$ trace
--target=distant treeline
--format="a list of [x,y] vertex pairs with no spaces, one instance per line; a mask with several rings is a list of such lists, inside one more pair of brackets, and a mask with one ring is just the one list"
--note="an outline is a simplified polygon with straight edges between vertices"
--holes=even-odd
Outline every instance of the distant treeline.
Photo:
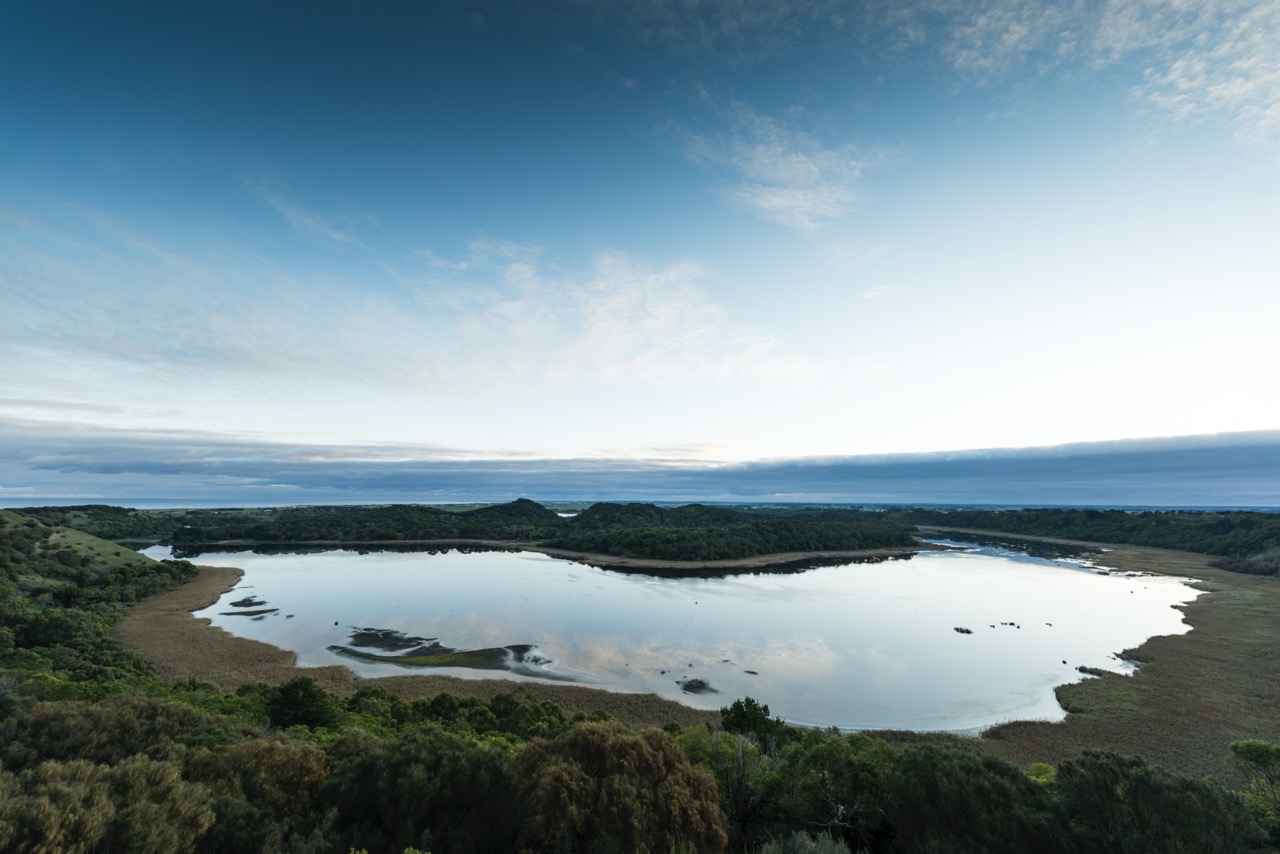
[[635,729],[601,714],[568,716],[554,703],[503,694],[485,701],[442,694],[409,702],[372,684],[343,699],[302,677],[278,686],[249,685],[230,695],[207,683],[165,681],[110,633],[123,606],[190,576],[187,563],[153,561],[105,541],[14,512],[0,511],[0,607],[0,851],[261,852],[487,852],[796,852],[903,854],[946,851],[1039,852],[1261,851],[1280,840],[1280,745],[1258,740],[1234,742],[1230,750],[1253,781],[1239,791],[1111,753],[1088,752],[1057,767],[1039,763],[1023,769],[984,754],[963,739],[897,749],[870,735],[790,728],[749,697],[721,709],[722,727]]
[[886,511],[887,517],[903,524],[994,531],[1006,533],[1183,550],[1233,559],[1220,562],[1224,569],[1255,574],[1275,574],[1280,568],[1280,514],[1242,511],[1191,511],[1179,510],[1134,512],[1118,510],[1074,509],[1037,509],[991,510],[907,508]]
[[805,509],[756,511],[699,505],[661,507],[650,504],[595,504],[576,516],[565,518],[535,502],[521,498],[511,503],[463,511],[452,511],[421,505],[170,511],[131,510],[101,505],[58,508],[32,508],[26,512],[112,540],[152,540],[194,552],[196,548],[228,541],[267,545],[310,543],[386,543],[410,541],[480,540],[524,543],[618,557],[676,560],[720,560],[790,552],[841,551],[913,546],[909,526],[867,511]]
[[138,510],[102,505],[29,508],[24,512],[110,540],[154,541],[182,548],[233,542],[267,545],[311,543],[388,543],[410,541],[485,540],[536,545],[618,557],[676,560],[717,560],[790,552],[841,551],[910,546],[915,526],[994,531],[1003,533],[1185,550],[1221,557],[1223,569],[1266,575],[1280,572],[1280,514],[1242,511],[1140,511],[1077,509],[980,510],[960,508],[829,508],[773,506],[753,509],[695,504],[675,508],[648,504],[599,503],[568,519],[531,500],[521,499],[509,503],[460,511],[420,505],[202,510]]

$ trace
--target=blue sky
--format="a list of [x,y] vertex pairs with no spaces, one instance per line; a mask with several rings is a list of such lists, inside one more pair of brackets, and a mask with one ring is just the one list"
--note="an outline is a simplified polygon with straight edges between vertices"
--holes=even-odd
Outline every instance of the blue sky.
[[[201,465],[230,480],[198,483],[301,490],[294,463],[344,461],[377,468],[572,460],[579,466],[717,467],[1280,429],[1274,378],[1280,274],[1280,8],[1273,2],[1198,0],[1123,2],[737,0],[507,3],[320,2],[114,3],[15,0],[0,7],[0,429],[0,498],[195,490]],[[135,472],[90,478],[58,455],[75,443],[100,455],[133,453]],[[194,477],[141,484],[166,466]],[[280,464],[269,477],[248,458]]]

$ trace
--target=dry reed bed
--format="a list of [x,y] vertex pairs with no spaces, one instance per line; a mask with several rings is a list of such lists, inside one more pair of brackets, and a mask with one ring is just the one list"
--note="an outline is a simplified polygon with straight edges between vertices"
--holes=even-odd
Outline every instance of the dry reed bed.
[[[112,630],[123,643],[150,661],[160,675],[176,681],[191,678],[211,682],[226,692],[250,683],[280,684],[303,674],[327,690],[346,696],[355,692],[362,683],[348,668],[338,665],[316,668],[298,668],[295,653],[257,641],[233,636],[205,619],[196,619],[191,612],[210,606],[224,593],[234,588],[243,574],[239,569],[205,566],[190,583],[137,604]],[[568,713],[603,711],[639,727],[674,722],[684,726],[719,722],[718,712],[693,709],[651,694],[621,694],[574,686],[492,679],[470,680],[438,675],[410,675],[379,678],[373,682],[407,699],[433,696],[442,692],[488,699],[500,693],[513,693],[556,702]]]
[[[1230,783],[1242,779],[1229,760],[1228,744],[1235,739],[1260,738],[1280,742],[1280,579],[1231,574],[1209,567],[1207,556],[1146,548],[1116,546],[1101,561],[1110,568],[1195,578],[1206,593],[1185,607],[1186,620],[1194,627],[1187,634],[1155,637],[1125,655],[1142,663],[1135,676],[1110,674],[1057,688],[1058,699],[1070,713],[1062,723],[1012,722],[992,729],[974,745],[1024,766],[1034,761],[1061,762],[1091,747],[1142,756],[1159,765],[1191,774],[1212,774]],[[197,580],[141,603],[114,629],[122,641],[152,662],[160,674],[173,679],[196,677],[230,691],[251,681],[278,684],[302,673],[340,695],[352,693],[360,683],[345,666],[297,669],[294,654],[259,642],[235,637],[190,614],[211,604],[241,578],[240,570],[204,567]],[[636,725],[718,722],[718,713],[697,710],[651,695],[618,694],[574,686],[426,675],[385,677],[376,682],[409,699],[443,692],[486,698],[513,690],[559,703],[568,713],[603,710]],[[884,733],[891,741],[912,742],[946,737]]]

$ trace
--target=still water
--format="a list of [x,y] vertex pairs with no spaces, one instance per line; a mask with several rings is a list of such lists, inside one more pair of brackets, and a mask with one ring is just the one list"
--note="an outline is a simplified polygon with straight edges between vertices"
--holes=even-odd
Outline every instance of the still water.
[[[1188,631],[1178,607],[1198,594],[1176,578],[1105,574],[1089,563],[1038,559],[992,546],[961,551],[929,551],[907,560],[817,568],[789,574],[745,574],[722,578],[677,579],[613,572],[529,552],[427,553],[333,551],[305,554],[203,553],[200,564],[240,567],[246,572],[238,587],[198,615],[229,632],[297,652],[300,666],[346,665],[364,678],[424,671],[467,678],[552,679],[623,692],[650,692],[702,708],[716,708],[751,695],[791,723],[849,728],[973,731],[1010,719],[1061,720],[1053,687],[1083,678],[1078,666],[1124,671],[1130,667],[1115,654],[1154,636]],[[531,645],[531,652],[505,669],[421,668],[352,658],[330,647],[351,647],[358,629],[389,630],[458,650]],[[162,558],[167,548],[147,551]]]

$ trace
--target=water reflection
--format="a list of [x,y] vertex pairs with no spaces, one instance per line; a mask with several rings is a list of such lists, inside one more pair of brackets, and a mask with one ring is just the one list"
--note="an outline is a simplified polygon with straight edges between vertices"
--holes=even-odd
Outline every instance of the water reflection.
[[[1062,719],[1052,687],[1082,678],[1079,667],[1124,670],[1115,651],[1131,648],[1152,635],[1187,631],[1176,607],[1197,594],[1176,578],[1099,573],[1083,556],[1054,561],[986,544],[961,551],[924,552],[911,560],[819,567],[797,572],[689,579],[618,573],[526,552],[324,552],[300,554],[202,554],[201,563],[242,567],[247,575],[223,600],[199,614],[230,632],[295,650],[303,667],[342,663],[366,678],[418,669],[468,678],[567,679],[612,690],[653,693],[710,709],[749,694],[794,723],[851,728],[974,729],[1011,719]],[[412,666],[346,654],[370,631],[416,639],[422,647],[466,655]],[[226,615],[235,601],[274,611],[246,619]]]

